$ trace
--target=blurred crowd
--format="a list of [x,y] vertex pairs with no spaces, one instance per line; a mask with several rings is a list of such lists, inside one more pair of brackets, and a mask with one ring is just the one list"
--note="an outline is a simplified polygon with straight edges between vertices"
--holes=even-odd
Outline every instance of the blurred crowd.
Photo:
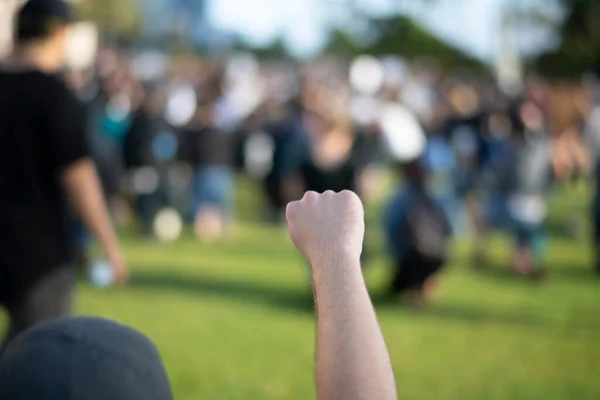
[[[511,234],[516,245],[511,267],[524,276],[541,276],[540,261],[544,250],[548,195],[555,184],[598,175],[595,167],[600,148],[600,99],[593,77],[574,83],[549,83],[533,75],[525,80],[520,96],[510,96],[502,92],[491,77],[460,71],[443,71],[430,59],[410,63],[398,57],[376,58],[364,55],[350,63],[327,57],[305,64],[287,60],[259,61],[249,54],[238,54],[218,60],[186,56],[170,57],[158,51],[129,52],[103,47],[93,68],[69,74],[69,81],[88,108],[88,131],[104,186],[117,221],[127,219],[127,210],[133,210],[141,234],[167,240],[176,239],[184,225],[191,224],[200,238],[211,240],[221,237],[235,219],[236,173],[242,172],[261,182],[265,200],[264,219],[276,222],[281,220],[286,203],[302,196],[303,191],[353,190],[365,199],[380,193],[382,177],[390,166],[421,160],[425,185],[446,211],[454,233],[474,232],[477,265],[484,262],[487,232],[502,228]],[[600,220],[600,213],[594,210],[594,220]]]

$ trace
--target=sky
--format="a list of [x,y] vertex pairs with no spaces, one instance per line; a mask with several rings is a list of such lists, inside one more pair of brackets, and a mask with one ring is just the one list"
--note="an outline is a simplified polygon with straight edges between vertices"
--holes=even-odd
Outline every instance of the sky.
[[[331,14],[336,12],[336,0],[209,0],[209,14],[212,22],[218,27],[241,33],[252,43],[265,44],[278,35],[283,33],[292,50],[299,55],[309,55],[323,45],[328,18]],[[496,35],[501,7],[509,0],[438,0],[434,6],[420,7],[411,7],[408,13],[415,16],[424,26],[451,42],[484,59],[494,58]],[[415,4],[414,0],[362,0],[361,6],[375,14],[385,14],[393,11],[398,4]]]
[[[256,44],[266,44],[282,33],[288,45],[296,55],[304,56],[312,54],[324,44],[326,27],[332,15],[339,15],[341,0],[209,0],[208,12],[211,20],[216,27],[240,33],[249,41]],[[491,61],[495,58],[498,44],[498,30],[503,9],[512,2],[516,4],[516,0],[437,0],[432,4],[424,5],[416,0],[354,0],[371,13],[384,15],[399,9],[413,16],[427,28],[449,42],[484,60]],[[548,0],[532,0],[540,3]]]

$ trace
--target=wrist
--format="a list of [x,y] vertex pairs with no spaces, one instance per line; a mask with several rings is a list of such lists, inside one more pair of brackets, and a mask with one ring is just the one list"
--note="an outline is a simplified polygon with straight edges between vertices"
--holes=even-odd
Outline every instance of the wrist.
[[362,278],[362,272],[360,260],[360,256],[346,251],[332,251],[319,257],[314,257],[311,263],[313,279],[315,285],[325,284],[332,285],[341,284],[350,279],[355,278]]
[[120,250],[118,245],[114,242],[108,242],[102,244],[102,248],[104,249],[104,252],[107,257],[115,256],[119,256],[120,254]]

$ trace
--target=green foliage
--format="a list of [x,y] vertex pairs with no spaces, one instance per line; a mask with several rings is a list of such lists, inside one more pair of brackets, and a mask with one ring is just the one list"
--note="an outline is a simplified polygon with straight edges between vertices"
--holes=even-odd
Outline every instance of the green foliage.
[[397,16],[389,18],[382,18],[374,20],[372,24],[378,32],[377,38],[370,47],[371,51],[377,54],[399,54],[409,59],[422,58],[420,57],[435,58],[440,65],[447,68],[457,66],[474,68],[478,69],[482,67],[482,63],[478,60],[465,54],[465,53],[439,39],[410,18],[405,16]]
[[115,38],[124,39],[130,39],[135,37],[139,34],[141,27],[141,14],[139,9],[133,0],[82,0],[75,3],[79,17],[83,19],[95,22],[103,32]]
[[290,58],[291,56],[285,44],[282,36],[280,36],[271,42],[263,46],[252,45],[239,38],[233,45],[233,49],[237,51],[247,52],[252,54],[262,60],[275,59]]
[[282,37],[279,37],[271,43],[265,46],[261,47],[253,47],[253,51],[256,56],[263,59],[276,59],[290,57],[285,44]]
[[369,50],[366,47],[366,46],[359,44],[355,38],[351,36],[348,32],[342,29],[337,28],[330,31],[328,42],[323,52],[325,53],[334,55],[349,59],[353,58]]
[[565,19],[559,29],[559,33],[562,39],[561,45],[555,50],[544,54],[539,57],[536,67],[542,74],[553,77],[577,77],[582,74],[594,71],[600,74],[600,4],[595,0],[560,0],[566,11]]
[[332,31],[326,52],[351,58],[364,53],[376,55],[399,55],[410,60],[422,58],[434,58],[443,68],[464,67],[479,70],[485,69],[482,62],[458,49],[444,42],[407,16],[397,15],[384,18],[373,18],[369,20],[371,36],[370,40],[364,43],[360,43],[344,30],[338,29]]

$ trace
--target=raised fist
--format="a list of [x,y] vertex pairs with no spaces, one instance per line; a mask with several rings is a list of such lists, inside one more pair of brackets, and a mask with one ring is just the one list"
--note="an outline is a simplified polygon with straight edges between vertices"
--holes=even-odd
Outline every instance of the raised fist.
[[290,235],[295,245],[314,268],[316,264],[323,265],[341,258],[359,262],[361,254],[365,228],[364,223],[364,210],[360,199],[355,193],[348,191],[337,193],[330,191],[321,194],[307,192],[301,200],[289,204],[286,213]]

